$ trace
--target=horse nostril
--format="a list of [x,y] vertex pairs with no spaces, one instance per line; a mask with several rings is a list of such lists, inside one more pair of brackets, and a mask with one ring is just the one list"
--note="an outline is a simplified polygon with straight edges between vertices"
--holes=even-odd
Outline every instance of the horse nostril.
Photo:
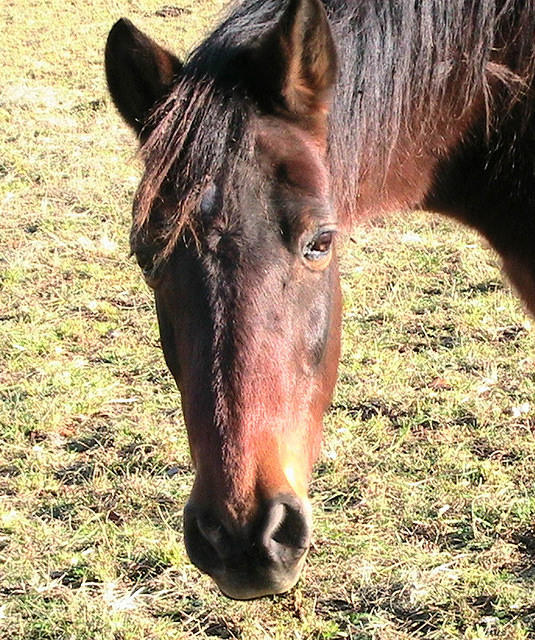
[[261,537],[263,546],[274,560],[285,563],[294,561],[306,552],[310,544],[310,524],[302,503],[292,496],[284,496],[273,501],[270,506]]
[[205,514],[197,518],[197,523],[199,531],[220,556],[227,543],[227,536],[222,525],[209,515]]
[[274,540],[281,544],[285,544],[300,548],[306,548],[309,544],[309,532],[307,524],[301,512],[289,505],[285,505],[285,513],[279,525],[272,536]]
[[222,561],[225,555],[225,551],[228,546],[227,536],[222,525],[209,515],[199,511],[189,503],[184,510],[184,537],[187,553],[194,564],[203,571],[209,573],[222,566]]

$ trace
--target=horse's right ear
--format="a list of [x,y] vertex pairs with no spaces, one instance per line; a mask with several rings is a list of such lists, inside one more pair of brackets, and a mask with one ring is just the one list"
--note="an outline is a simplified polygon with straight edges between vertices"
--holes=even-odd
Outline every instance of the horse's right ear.
[[129,20],[122,18],[114,25],[109,34],[105,51],[105,64],[108,87],[114,103],[124,119],[139,135],[152,110],[169,92],[182,68],[182,64],[177,57],[159,45],[139,30]]
[[264,110],[284,114],[308,127],[323,129],[330,104],[331,95],[337,72],[337,54],[326,11],[321,0],[287,0],[278,21],[249,51],[245,50],[244,61],[249,81],[249,87]]

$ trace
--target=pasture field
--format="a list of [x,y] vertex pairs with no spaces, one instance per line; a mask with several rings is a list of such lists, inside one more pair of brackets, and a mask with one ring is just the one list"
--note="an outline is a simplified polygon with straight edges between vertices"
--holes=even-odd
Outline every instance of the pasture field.
[[222,0],[4,0],[0,5],[0,240],[0,638],[14,640],[171,640],[201,638],[352,640],[465,639],[525,640],[535,635],[535,337],[530,320],[501,277],[496,256],[471,232],[423,213],[362,225],[341,245],[345,315],[342,362],[336,395],[326,421],[324,449],[310,486],[315,518],[315,541],[303,579],[289,595],[245,603],[229,601],[187,561],[182,541],[181,510],[193,480],[177,392],[160,354],[152,298],[128,252],[129,210],[140,171],[132,135],[119,119],[107,95],[103,73],[103,49],[108,29],[122,14],[183,55],[198,40],[224,4]]

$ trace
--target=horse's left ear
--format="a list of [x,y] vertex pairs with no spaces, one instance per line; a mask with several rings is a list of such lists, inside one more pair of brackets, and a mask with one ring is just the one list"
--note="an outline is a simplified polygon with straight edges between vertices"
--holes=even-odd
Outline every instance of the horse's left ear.
[[256,48],[249,52],[249,73],[251,86],[262,108],[269,110],[282,111],[306,125],[324,122],[328,111],[332,87],[336,79],[337,67],[337,56],[330,27],[324,6],[320,0],[288,0],[285,8],[278,22],[259,42]]
[[159,45],[139,30],[128,20],[123,18],[114,25],[108,36],[105,52],[105,64],[108,87],[114,102],[125,121],[140,135],[152,110],[169,92],[182,68],[181,62],[171,53]]

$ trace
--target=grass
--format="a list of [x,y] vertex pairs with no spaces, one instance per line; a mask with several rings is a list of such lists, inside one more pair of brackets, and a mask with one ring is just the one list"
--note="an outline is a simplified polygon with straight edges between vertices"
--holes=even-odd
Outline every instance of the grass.
[[129,208],[139,174],[132,136],[121,123],[105,92],[101,54],[109,26],[123,14],[181,54],[199,40],[223,3],[183,0],[165,8],[161,0],[65,2],[57,0],[6,0],[0,9],[4,29],[0,46],[0,234],[0,638],[32,640],[170,640],[187,638],[404,640],[409,638],[522,640],[535,637],[535,411],[535,340],[530,321],[500,275],[496,256],[467,230],[423,214],[358,227],[343,249],[342,272],[345,303],[344,345],[338,388],[326,422],[324,450],[310,486],[315,515],[315,540],[304,578],[289,595],[247,603],[229,602],[187,562],[182,541],[181,509],[193,480],[177,393],[160,354],[151,297],[128,253]]

